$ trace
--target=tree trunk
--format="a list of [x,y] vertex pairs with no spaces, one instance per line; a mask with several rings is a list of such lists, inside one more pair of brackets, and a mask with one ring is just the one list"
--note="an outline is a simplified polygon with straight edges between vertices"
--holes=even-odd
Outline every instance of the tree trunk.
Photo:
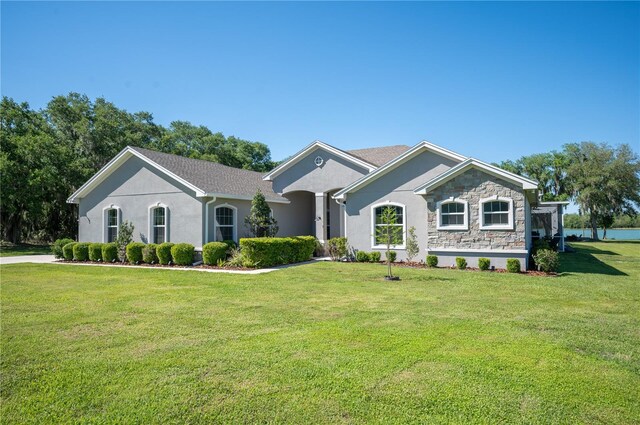
[[606,240],[607,238],[606,234],[607,230],[606,226],[603,226],[603,240]]
[[598,234],[597,231],[597,218],[595,214],[591,212],[590,216],[590,220],[592,236],[592,239],[596,241],[599,240]]

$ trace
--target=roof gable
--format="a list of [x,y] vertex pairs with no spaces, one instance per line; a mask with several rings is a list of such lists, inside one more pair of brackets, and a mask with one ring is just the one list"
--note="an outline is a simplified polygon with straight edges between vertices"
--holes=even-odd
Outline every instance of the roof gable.
[[435,188],[458,176],[468,170],[474,168],[482,171],[494,176],[519,185],[525,190],[532,190],[538,188],[538,184],[534,181],[515,174],[473,158],[469,158],[454,167],[430,180],[424,184],[416,188],[413,193],[423,195]]
[[70,203],[77,203],[79,198],[84,197],[129,159],[134,156],[139,158],[147,164],[187,187],[195,192],[196,197],[215,196],[236,199],[252,199],[258,189],[262,191],[267,201],[288,203],[288,200],[273,192],[270,184],[263,181],[261,173],[252,171],[239,169],[208,161],[189,158],[136,147],[127,146],[66,200]]
[[381,166],[409,150],[411,147],[407,145],[395,145],[393,146],[386,146],[353,150],[345,151],[348,153],[361,159],[377,166]]
[[374,171],[351,184],[334,195],[334,199],[344,199],[348,193],[357,191],[405,163],[417,155],[425,151],[428,151],[455,161],[464,161],[466,157],[433,144],[426,141],[422,141],[387,163]]
[[357,165],[372,172],[376,167],[376,166],[347,152],[343,151],[332,146],[317,140],[310,144],[290,158],[271,171],[263,177],[264,180],[271,181],[275,177],[300,161],[317,148],[323,149],[339,157]]

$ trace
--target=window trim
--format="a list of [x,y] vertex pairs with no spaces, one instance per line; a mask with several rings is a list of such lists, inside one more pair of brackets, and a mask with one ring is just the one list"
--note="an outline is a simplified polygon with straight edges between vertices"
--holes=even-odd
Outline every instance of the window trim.
[[120,226],[122,222],[122,212],[120,207],[113,204],[111,204],[103,208],[102,213],[102,224],[103,234],[102,239],[103,243],[108,243],[108,210],[117,210],[117,222],[116,239],[118,234]]
[[164,208],[165,212],[164,238],[164,242],[170,242],[169,237],[169,210],[168,206],[162,203],[158,202],[153,204],[148,207],[148,238],[149,243],[157,243],[154,239],[154,228],[153,213],[156,208]]
[[[491,197],[481,199],[479,203],[479,218],[478,216],[480,230],[513,230],[514,224],[514,215],[513,198],[503,197],[496,195]],[[507,212],[508,222],[507,224],[491,225],[484,225],[484,212],[483,208],[485,203],[493,201],[498,201],[507,202],[509,207]]]
[[[436,207],[437,221],[436,226],[437,230],[469,230],[469,212],[468,201],[458,198],[450,197],[450,198],[440,201],[436,203]],[[441,206],[449,204],[453,204],[455,203],[459,203],[464,205],[463,221],[463,225],[442,225],[442,219]]]
[[402,231],[403,229],[402,235],[403,243],[399,245],[391,245],[391,249],[406,249],[406,231],[407,227],[406,205],[396,202],[388,201],[383,202],[375,204],[371,206],[370,214],[371,216],[371,248],[376,249],[386,249],[386,245],[376,245],[376,215],[375,210],[380,207],[393,206],[401,207],[403,216]]
[[[216,205],[213,210],[214,237],[214,242],[217,235],[217,231],[218,227],[228,227],[232,227],[232,231],[233,237],[234,242],[238,243],[237,230],[238,226],[237,215],[237,207],[227,203],[223,203],[225,204]],[[233,213],[233,222],[234,222],[233,226],[224,225],[220,226],[218,225],[216,217],[216,213],[218,208],[228,208],[232,209]]]

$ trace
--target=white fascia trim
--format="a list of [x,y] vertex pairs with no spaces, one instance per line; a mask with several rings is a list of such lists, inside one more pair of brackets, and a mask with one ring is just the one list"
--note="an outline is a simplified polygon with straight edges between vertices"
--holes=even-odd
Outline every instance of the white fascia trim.
[[[221,193],[206,193],[204,197],[208,197],[221,198],[235,200],[253,200],[253,196],[243,195],[236,195]],[[290,204],[290,200],[277,200],[273,199],[265,198],[268,203]]]
[[[469,229],[469,214],[468,201],[457,198],[451,197],[450,198],[440,201],[436,203],[437,213],[437,220],[436,229],[444,231],[467,230]],[[450,204],[453,203],[461,203],[464,205],[463,224],[461,225],[451,225],[443,226],[441,223],[441,206],[446,204]]]
[[169,226],[169,210],[168,206],[160,202],[158,202],[153,204],[148,207],[148,238],[147,236],[148,243],[156,243],[153,239],[154,232],[153,231],[154,226],[153,221],[153,210],[156,208],[164,208],[165,212],[164,238],[164,242],[170,242],[169,237],[168,239],[169,233],[168,234]]
[[128,146],[117,155],[96,173],[67,199],[66,203],[79,203],[78,198],[85,196],[89,193],[106,178],[114,172],[128,159],[132,156],[136,156],[145,162],[178,182],[195,191],[197,197],[203,197],[207,195],[204,191],[178,176],[143,155],[143,154]]
[[427,252],[432,253],[430,252],[438,253],[436,252],[445,253],[466,253],[481,254],[485,253],[490,254],[518,254],[522,255],[530,253],[527,249],[522,250],[517,250],[509,249],[511,250],[501,249],[494,249],[490,248],[484,249],[470,249],[448,248],[428,248]]
[[521,184],[524,190],[533,190],[538,189],[537,182],[523,177],[473,158],[470,158],[441,174],[414,190],[414,194],[423,195],[461,174],[469,168],[475,168],[483,171],[487,173],[503,179]]
[[339,157],[362,167],[366,169],[370,172],[376,169],[376,166],[353,156],[343,151],[318,140],[317,140],[312,143],[297,153],[291,158],[274,169],[264,176],[263,180],[271,181],[273,178],[298,162],[310,152],[317,148],[321,148]]
[[334,199],[346,199],[346,194],[357,190],[389,172],[410,159],[416,154],[424,150],[430,151],[452,160],[459,161],[463,161],[468,158],[438,146],[426,141],[422,141],[413,147],[381,167],[357,180],[353,183],[340,191],[333,196]]
[[397,206],[402,208],[403,212],[403,233],[402,235],[403,239],[403,243],[399,245],[391,245],[390,248],[395,249],[399,249],[403,250],[406,249],[406,238],[407,228],[406,205],[400,203],[387,200],[387,201],[375,204],[371,206],[371,226],[372,230],[371,241],[371,249],[386,249],[386,245],[376,245],[376,226],[375,219],[376,221],[375,210],[376,208],[386,206]]
[[[486,198],[480,199],[479,204],[479,217],[478,217],[480,230],[505,230],[514,231],[514,212],[513,199],[505,197],[501,197],[496,195]],[[508,217],[508,224],[504,225],[503,224],[497,225],[484,225],[484,217],[483,204],[492,201],[498,201],[507,202],[509,205],[509,210],[507,211]]]
[[549,206],[564,205],[568,205],[571,203],[568,201],[542,201],[537,203],[539,204],[537,205],[544,206]]

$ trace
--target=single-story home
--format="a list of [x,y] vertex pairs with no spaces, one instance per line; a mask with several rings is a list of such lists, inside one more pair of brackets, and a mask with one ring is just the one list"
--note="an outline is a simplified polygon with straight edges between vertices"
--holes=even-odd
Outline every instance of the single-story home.
[[[134,240],[150,243],[188,242],[200,249],[206,242],[231,239],[236,241],[249,234],[243,220],[249,213],[252,199],[258,190],[264,194],[279,227],[278,236],[314,235],[322,242],[334,237],[346,236],[350,246],[357,250],[382,251],[385,247],[375,234],[383,208],[389,206],[395,208],[403,236],[402,242],[394,247],[399,260],[406,258],[406,244],[409,228],[414,227],[420,249],[419,260],[432,253],[438,256],[440,265],[452,265],[457,257],[465,257],[471,267],[477,266],[477,258],[486,257],[498,268],[505,268],[506,258],[518,258],[525,269],[532,244],[532,209],[546,206],[538,200],[538,183],[474,158],[469,158],[425,141],[413,146],[400,145],[345,151],[316,140],[266,174],[234,168],[212,162],[179,156],[128,146],[68,198],[68,202],[79,204],[79,241],[105,242],[115,240],[120,222],[128,219],[135,227]],[[562,204],[553,204],[545,212],[556,211],[555,229],[561,232]]]

